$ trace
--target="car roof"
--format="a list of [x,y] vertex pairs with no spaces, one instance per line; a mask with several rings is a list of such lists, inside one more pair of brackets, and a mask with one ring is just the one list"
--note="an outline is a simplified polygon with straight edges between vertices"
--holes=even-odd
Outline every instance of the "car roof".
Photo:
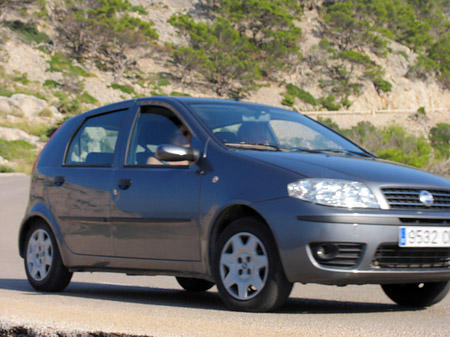
[[150,96],[148,97],[142,97],[118,102],[102,106],[85,112],[75,117],[84,118],[89,117],[93,115],[125,109],[135,105],[143,105],[147,103],[151,103],[152,101],[170,103],[180,103],[183,105],[188,105],[193,103],[204,104],[237,104],[253,106],[270,107],[262,104],[247,102],[213,98],[182,97],[156,96]]

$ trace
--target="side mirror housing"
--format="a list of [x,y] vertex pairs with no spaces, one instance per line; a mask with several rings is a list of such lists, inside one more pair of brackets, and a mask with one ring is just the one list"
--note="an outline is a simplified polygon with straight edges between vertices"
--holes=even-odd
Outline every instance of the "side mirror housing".
[[162,144],[159,145],[155,154],[157,159],[164,161],[176,162],[181,161],[188,161],[192,163],[197,161],[200,156],[200,151],[175,145],[169,144]]

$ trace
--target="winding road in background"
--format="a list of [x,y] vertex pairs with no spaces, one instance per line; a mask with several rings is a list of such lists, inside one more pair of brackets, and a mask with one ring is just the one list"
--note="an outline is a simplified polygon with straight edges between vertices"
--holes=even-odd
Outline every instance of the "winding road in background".
[[154,336],[349,336],[450,336],[450,296],[436,306],[422,310],[402,309],[393,304],[376,285],[339,287],[296,284],[287,305],[275,313],[254,314],[228,311],[222,303],[215,289],[201,294],[190,294],[182,290],[172,277],[136,277],[119,274],[95,273],[76,273],[67,289],[61,293],[52,294],[35,292],[27,282],[23,266],[23,260],[18,256],[17,239],[19,225],[25,210],[28,195],[30,176],[5,174],[0,176],[0,327],[25,326],[43,334],[97,332]]

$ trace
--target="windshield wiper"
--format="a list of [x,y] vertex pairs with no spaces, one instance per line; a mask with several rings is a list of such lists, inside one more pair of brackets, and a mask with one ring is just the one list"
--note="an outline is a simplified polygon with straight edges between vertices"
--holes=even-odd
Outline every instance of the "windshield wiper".
[[317,151],[321,151],[323,153],[335,153],[348,155],[355,156],[372,157],[370,154],[358,151],[356,151],[345,149],[320,149]]
[[294,151],[312,153],[322,153],[320,154],[332,153],[348,155],[355,156],[369,157],[371,158],[373,157],[369,154],[364,152],[355,151],[344,149],[332,149],[334,148],[326,149],[318,149],[300,148],[296,148],[292,150]]
[[296,148],[292,148],[291,151],[294,152],[298,152],[315,153],[324,153],[320,150],[313,149],[302,147],[298,147]]
[[263,151],[285,151],[278,146],[273,144],[259,143],[243,142],[239,142],[241,143],[225,143],[226,146],[235,148],[244,149],[256,150]]
[[337,149],[333,148],[325,149],[314,149],[303,147],[299,147],[291,149],[282,148],[277,145],[273,144],[260,143],[244,142],[238,143],[225,143],[226,146],[234,148],[254,150],[265,151],[270,151],[293,152],[301,152],[323,154],[331,153],[334,154],[341,154],[353,156],[372,157],[370,154],[362,152],[349,150],[345,149]]

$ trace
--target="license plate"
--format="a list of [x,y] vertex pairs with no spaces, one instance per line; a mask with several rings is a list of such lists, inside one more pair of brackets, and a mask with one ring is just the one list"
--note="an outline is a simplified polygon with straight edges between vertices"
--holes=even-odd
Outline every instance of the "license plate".
[[399,247],[450,247],[450,228],[446,227],[399,227]]

